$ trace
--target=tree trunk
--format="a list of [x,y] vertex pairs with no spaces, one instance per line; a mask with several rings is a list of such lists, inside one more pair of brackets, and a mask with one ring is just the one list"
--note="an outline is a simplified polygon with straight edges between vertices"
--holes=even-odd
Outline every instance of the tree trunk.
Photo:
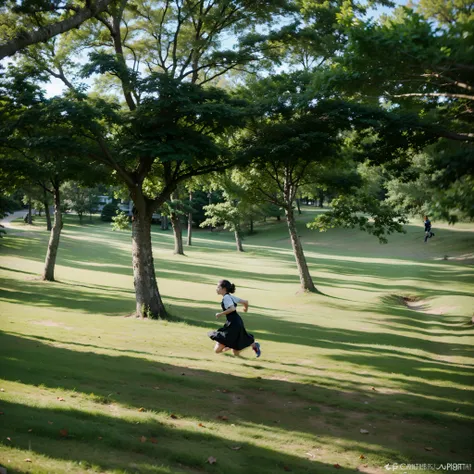
[[153,319],[166,318],[167,314],[159,292],[156,280],[152,249],[151,236],[151,223],[153,211],[139,213],[136,205],[134,208],[132,222],[132,258],[134,278],[134,283],[136,295],[136,317],[149,317]]
[[[212,203],[212,193],[210,192],[208,192],[209,205],[213,204]],[[211,222],[210,227],[210,231],[213,232],[213,227]]]
[[28,209],[27,222],[30,226],[31,225],[33,224],[32,215],[32,202],[30,197],[28,200]]
[[296,199],[297,208],[298,210],[298,214],[302,215],[300,214],[302,214],[300,206],[300,199]]
[[[170,218],[173,230],[174,236],[174,254],[184,255],[183,245],[182,230],[181,221],[179,211],[180,206],[178,201],[177,205],[178,208],[173,210],[171,213]],[[175,191],[172,196],[172,200],[175,204],[179,197],[177,192]]]
[[[47,226],[47,230],[50,231],[52,230],[52,226],[50,212],[48,202],[46,198],[46,196],[43,203],[44,206],[46,219]],[[46,195],[46,190],[45,193]]]
[[293,210],[290,205],[285,211],[288,226],[292,245],[298,269],[302,289],[306,291],[317,292],[317,290],[311,278],[303,250],[297,231],[294,216]]
[[[193,217],[192,211],[191,210],[188,214],[188,222],[187,241],[187,245],[190,246],[192,245],[192,225],[193,221],[192,217]],[[191,191],[189,194],[190,207],[192,204],[193,193]]]
[[166,215],[162,215],[161,218],[161,229],[164,230],[168,230],[168,217]]
[[236,241],[237,251],[242,252],[244,252],[242,244],[242,240],[240,231],[239,230],[235,230],[234,232]]
[[79,216],[80,224],[81,226],[83,222],[82,218],[83,220],[83,215],[84,214],[80,213],[77,215]]
[[182,232],[181,224],[179,216],[176,212],[172,212],[170,218],[174,234],[174,254],[184,255],[183,245]]
[[[123,8],[121,8],[120,11],[113,15],[112,22],[113,23],[111,35],[114,43],[114,47],[116,54],[116,59],[121,66],[123,67],[125,72],[120,81],[122,85],[123,95],[130,110],[133,111],[136,109],[136,105],[132,95],[132,89],[131,82],[127,67],[123,50],[123,43],[121,35],[121,22],[123,14]],[[124,7],[125,3],[122,3]]]
[[57,184],[54,188],[54,224],[51,230],[43,275],[41,279],[48,281],[55,281],[54,276],[55,265],[62,227],[63,225],[60,204],[60,194],[59,187]]
[[254,222],[253,218],[250,218],[250,234],[253,234],[254,232]]
[[324,198],[324,192],[320,191],[319,194],[319,207],[322,208],[323,208]]
[[281,219],[280,215],[277,215],[276,217],[277,221],[281,221]]

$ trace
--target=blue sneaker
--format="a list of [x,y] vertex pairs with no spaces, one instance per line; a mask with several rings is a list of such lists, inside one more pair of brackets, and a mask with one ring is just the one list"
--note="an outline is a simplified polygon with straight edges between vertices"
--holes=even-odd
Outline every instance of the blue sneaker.
[[260,344],[257,342],[256,341],[252,347],[255,353],[256,353],[256,357],[259,358],[261,354]]

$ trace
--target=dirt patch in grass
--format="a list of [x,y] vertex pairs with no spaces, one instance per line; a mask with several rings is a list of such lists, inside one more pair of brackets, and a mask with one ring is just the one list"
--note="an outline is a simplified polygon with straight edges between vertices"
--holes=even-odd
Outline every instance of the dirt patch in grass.
[[456,309],[456,306],[448,306],[430,307],[430,301],[419,296],[413,295],[398,295],[394,294],[382,297],[382,301],[387,304],[398,305],[403,306],[411,310],[427,314],[438,315],[442,315],[448,312],[450,312]]
[[420,299],[415,301],[405,300],[405,306],[410,309],[415,311],[422,312],[426,314],[438,315],[442,315],[448,312],[455,310],[458,307],[454,306],[441,306],[433,308],[429,308],[429,301]]
[[421,296],[413,295],[388,294],[380,297],[381,301],[385,304],[390,305],[395,305],[409,307],[414,305],[418,305],[421,303],[426,305],[427,300],[423,300]]
[[468,265],[473,265],[474,263],[474,254],[472,253],[469,253],[461,255],[455,256],[444,255],[443,257],[437,258],[434,260],[449,261],[454,261],[461,264]]

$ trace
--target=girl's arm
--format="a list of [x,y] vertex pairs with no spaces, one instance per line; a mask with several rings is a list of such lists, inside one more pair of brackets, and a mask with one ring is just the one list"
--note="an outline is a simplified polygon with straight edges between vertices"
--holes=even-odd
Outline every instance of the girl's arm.
[[[216,318],[218,318],[223,315],[226,315],[236,310],[235,306],[233,305],[232,305],[224,311],[217,313],[216,314]],[[245,309],[244,310],[245,312]]]
[[244,312],[247,312],[249,305],[249,304],[248,300],[245,300],[240,298],[236,296],[232,296],[233,299],[238,303],[242,303],[242,304],[244,308]]
[[[221,316],[226,315],[236,310],[236,308],[233,304],[224,311],[215,314],[217,319]],[[248,311],[249,304],[248,300],[246,300],[236,297],[234,297],[236,302],[238,303],[242,303],[244,312]]]

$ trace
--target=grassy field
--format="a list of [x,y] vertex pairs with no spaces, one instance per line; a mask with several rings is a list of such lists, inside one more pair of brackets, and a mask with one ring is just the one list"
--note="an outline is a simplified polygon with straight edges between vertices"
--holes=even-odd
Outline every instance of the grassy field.
[[[155,264],[160,291],[171,314],[181,322],[139,320],[129,316],[135,308],[131,262],[130,232],[112,232],[110,225],[96,221],[80,226],[75,216],[67,216],[60,245],[55,283],[40,282],[48,237],[41,218],[32,226],[15,221],[0,245],[0,464],[11,473],[270,473],[387,472],[385,464],[404,463],[429,464],[470,463],[474,460],[473,434],[474,408],[473,293],[474,271],[474,225],[447,226],[434,222],[435,237],[424,245],[422,222],[406,226],[407,234],[390,237],[388,246],[356,230],[334,230],[322,235],[304,228],[317,211],[306,207],[298,225],[312,275],[321,294],[300,293],[299,280],[285,223],[272,222],[256,228],[258,232],[244,241],[245,254],[237,254],[231,234],[199,231],[184,256],[173,256],[172,231],[153,231]],[[250,300],[250,311],[243,315],[247,328],[261,343],[263,355],[258,360],[249,349],[239,359],[229,354],[214,355],[206,332],[221,325],[214,315],[221,305],[214,286],[221,277],[234,281],[237,295]]]

